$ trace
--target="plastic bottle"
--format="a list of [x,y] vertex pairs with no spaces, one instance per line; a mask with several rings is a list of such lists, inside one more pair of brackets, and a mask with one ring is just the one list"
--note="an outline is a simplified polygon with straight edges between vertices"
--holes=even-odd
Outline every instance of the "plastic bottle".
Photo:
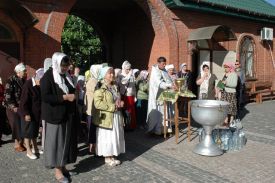
[[227,131],[228,137],[228,151],[231,151],[233,147],[232,137],[232,133],[231,130],[229,130]]
[[233,134],[233,146],[234,148],[233,149],[234,151],[238,151],[239,149],[239,132],[237,129]]

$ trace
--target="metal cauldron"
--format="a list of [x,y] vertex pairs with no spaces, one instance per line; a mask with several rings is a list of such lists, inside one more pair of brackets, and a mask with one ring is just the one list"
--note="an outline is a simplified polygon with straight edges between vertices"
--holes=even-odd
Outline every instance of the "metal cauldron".
[[212,138],[212,131],[215,126],[222,123],[225,119],[227,114],[229,103],[224,101],[212,100],[194,100],[191,104],[191,113],[192,117],[195,121],[203,126],[205,133],[205,138],[199,144],[198,143],[193,151],[193,152],[201,155],[210,156],[215,156],[223,154],[223,152],[214,142]]

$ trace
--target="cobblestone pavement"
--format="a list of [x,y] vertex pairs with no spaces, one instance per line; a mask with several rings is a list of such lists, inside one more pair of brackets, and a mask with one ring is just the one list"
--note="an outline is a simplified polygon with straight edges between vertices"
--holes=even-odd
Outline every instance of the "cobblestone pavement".
[[[119,166],[111,168],[104,165],[104,159],[87,155],[87,149],[83,143],[79,145],[80,152],[77,163],[69,166],[68,169],[79,172],[79,174],[72,178],[72,182],[79,182],[83,183],[92,182],[119,182],[133,182],[152,183],[156,182],[205,183],[225,183],[229,182],[242,183],[270,183],[275,182],[275,109],[275,102],[268,101],[261,104],[249,104],[244,111],[242,121],[248,140],[247,144],[241,151],[225,153],[221,156],[213,157],[206,157],[195,154],[191,151],[198,142],[197,129],[193,127],[192,141],[188,142],[185,134],[180,138],[181,142],[176,146],[174,136],[165,141],[159,137],[152,137],[145,135],[142,130],[138,130],[126,133],[126,145],[127,153],[119,157],[123,163]],[[0,149],[0,183],[15,183],[30,183],[37,182],[42,183],[55,182],[53,171],[43,167],[43,154],[39,160],[29,160],[24,153],[16,153],[14,152],[12,143],[5,143]],[[9,140],[10,136],[4,136],[3,140]]]

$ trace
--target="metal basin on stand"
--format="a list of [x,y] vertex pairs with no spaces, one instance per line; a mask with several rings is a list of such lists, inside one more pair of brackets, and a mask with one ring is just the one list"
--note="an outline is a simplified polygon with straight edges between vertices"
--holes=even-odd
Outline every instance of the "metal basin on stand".
[[225,119],[227,114],[229,103],[224,101],[212,100],[194,100],[191,104],[191,113],[192,117],[195,121],[203,126],[205,133],[205,138],[198,144],[196,146],[193,151],[195,153],[206,156],[217,156],[223,154],[223,152],[214,142],[212,136],[212,131],[215,126],[222,123]]

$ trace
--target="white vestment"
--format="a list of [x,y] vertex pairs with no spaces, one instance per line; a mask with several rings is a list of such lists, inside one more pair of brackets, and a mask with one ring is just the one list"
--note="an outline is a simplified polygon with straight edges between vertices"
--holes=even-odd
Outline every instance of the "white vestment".
[[164,111],[163,104],[157,101],[158,98],[162,91],[164,91],[164,90],[172,87],[173,83],[167,72],[164,70],[160,70],[157,65],[153,65],[152,68],[149,83],[149,92],[148,107],[147,116],[148,132],[152,133],[161,134],[162,132],[163,121],[163,117]]

